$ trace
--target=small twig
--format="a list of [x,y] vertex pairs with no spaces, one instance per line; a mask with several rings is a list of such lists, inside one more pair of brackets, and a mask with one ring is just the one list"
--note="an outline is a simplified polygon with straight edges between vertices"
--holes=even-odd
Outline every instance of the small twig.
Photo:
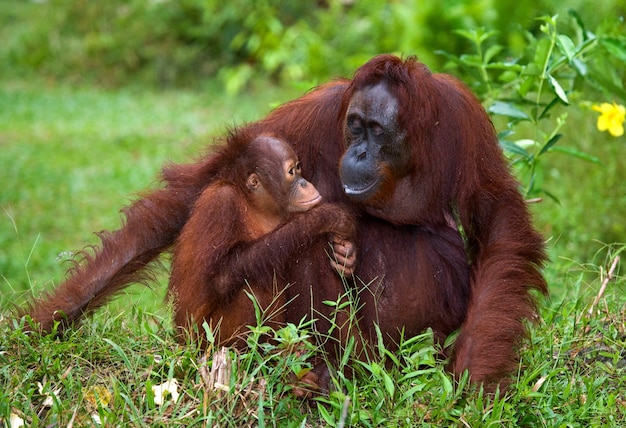
[[535,198],[527,199],[526,202],[528,204],[538,203],[543,202],[543,198],[539,197]]
[[78,406],[77,405],[74,409],[72,416],[68,424],[67,423],[67,428],[73,428],[75,420],[77,416],[78,408]]
[[614,277],[614,272],[618,264],[620,257],[616,256],[613,261],[607,275],[604,279],[601,286],[599,291],[590,308],[588,314],[592,315],[596,305],[598,304],[604,293],[608,284]]
[[346,422],[348,416],[348,412],[351,401],[349,396],[346,396],[343,403],[341,415],[340,420],[337,426],[337,428],[343,428],[345,425],[345,420]]
[[200,374],[207,389],[214,392],[219,396],[230,390],[230,378],[232,362],[228,354],[228,349],[223,347],[213,355],[213,362],[211,372],[207,373],[206,363],[207,359],[207,355],[202,356]]
[[200,359],[199,362],[200,369],[199,371],[205,387],[205,389],[209,388],[210,381],[209,380],[209,373],[207,365],[208,365],[208,354],[204,353]]

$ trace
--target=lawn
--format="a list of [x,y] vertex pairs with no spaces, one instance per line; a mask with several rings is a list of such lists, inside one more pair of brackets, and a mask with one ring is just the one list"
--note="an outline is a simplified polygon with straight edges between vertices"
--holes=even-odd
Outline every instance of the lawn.
[[134,198],[134,194],[150,186],[157,186],[158,174],[163,162],[191,160],[202,153],[202,148],[210,143],[212,137],[228,127],[255,118],[289,96],[289,91],[269,87],[253,91],[236,98],[226,96],[218,90],[208,88],[202,91],[152,92],[138,88],[110,91],[50,84],[43,82],[4,82],[0,94],[0,177],[3,187],[0,199],[2,209],[0,224],[0,272],[2,276],[0,306],[5,307],[25,291],[41,289],[59,281],[67,266],[64,262],[72,252],[98,241],[93,232],[120,227],[119,210]]
[[[156,285],[153,290],[138,286],[61,339],[32,337],[15,328],[9,311],[32,294],[53,286],[62,279],[70,253],[98,241],[93,232],[120,226],[119,210],[139,191],[155,184],[159,168],[166,161],[184,161],[202,153],[202,148],[228,126],[259,118],[275,104],[295,97],[298,92],[262,82],[239,96],[228,96],[214,83],[197,90],[157,91],[137,86],[106,90],[93,87],[16,79],[0,85],[0,276],[0,305],[3,319],[0,328],[0,419],[18,415],[30,426],[89,425],[97,418],[108,425],[154,426],[163,425],[252,425],[309,426],[345,424],[359,426],[411,426],[417,424],[440,426],[623,426],[626,422],[626,297],[626,281],[618,268],[609,272],[614,259],[625,251],[624,216],[626,204],[624,140],[610,138],[595,129],[595,117],[590,111],[570,120],[569,142],[599,157],[601,165],[555,155],[543,167],[543,183],[561,202],[546,200],[532,206],[538,228],[545,234],[552,260],[546,271],[553,298],[541,301],[541,318],[523,349],[519,372],[509,393],[498,399],[487,397],[463,383],[456,385],[435,358],[430,334],[404,342],[400,351],[357,366],[354,377],[335,374],[336,393],[310,401],[297,400],[289,392],[289,373],[297,372],[304,362],[287,351],[306,333],[306,326],[291,326],[276,333],[276,344],[265,346],[254,344],[247,354],[230,353],[235,361],[230,392],[221,394],[206,387],[198,351],[193,345],[179,345],[174,339],[167,305],[163,305],[163,286]],[[180,397],[157,405],[152,387],[176,378]],[[606,289],[598,302],[591,306],[606,280]],[[382,359],[395,361],[385,369]]]

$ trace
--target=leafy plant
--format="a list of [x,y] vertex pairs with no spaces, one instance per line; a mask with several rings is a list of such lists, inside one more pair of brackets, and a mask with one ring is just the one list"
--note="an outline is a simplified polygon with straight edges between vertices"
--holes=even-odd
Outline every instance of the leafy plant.
[[542,186],[542,160],[549,153],[559,153],[590,162],[599,163],[599,159],[574,147],[557,144],[562,137],[570,109],[575,108],[574,101],[581,98],[580,87],[581,81],[594,81],[588,66],[602,45],[608,43],[616,55],[626,57],[626,44],[616,43],[616,38],[600,38],[585,30],[581,20],[576,14],[572,14],[578,27],[576,39],[558,31],[558,16],[545,16],[541,18],[540,34],[536,36],[526,32],[528,43],[525,55],[519,58],[502,57],[506,51],[504,46],[492,42],[498,32],[481,29],[461,30],[456,32],[474,45],[475,53],[457,56],[443,52],[447,59],[472,79],[474,90],[483,101],[499,125],[502,118],[506,122],[499,134],[501,144],[510,157],[524,183],[526,196],[530,198],[546,195],[557,200],[555,195]]

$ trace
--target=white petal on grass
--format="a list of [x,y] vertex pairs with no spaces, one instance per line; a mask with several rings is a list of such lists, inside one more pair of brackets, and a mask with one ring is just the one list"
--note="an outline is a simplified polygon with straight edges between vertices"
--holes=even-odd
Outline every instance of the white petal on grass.
[[[48,408],[53,406],[54,402],[53,396],[49,394],[45,394],[46,396],[42,404],[44,407],[48,407]],[[38,390],[39,394],[44,395],[43,389],[44,389],[43,385],[39,382],[37,382]],[[52,391],[54,396],[58,399],[58,396],[61,390],[61,388]]]
[[13,428],[17,428],[24,427],[25,425],[25,421],[19,416],[13,413],[10,413],[10,427]]
[[178,383],[176,379],[172,379],[159,385],[152,386],[152,390],[154,394],[154,403],[160,406],[164,404],[166,400],[168,395],[171,396],[171,401],[176,402],[179,396],[178,389]]

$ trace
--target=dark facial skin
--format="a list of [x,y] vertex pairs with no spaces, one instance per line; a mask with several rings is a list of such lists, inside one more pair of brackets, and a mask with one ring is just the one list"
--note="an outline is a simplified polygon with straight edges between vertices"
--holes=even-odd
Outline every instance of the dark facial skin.
[[379,83],[356,92],[350,101],[346,115],[344,133],[348,148],[341,161],[340,168],[340,174],[345,193],[353,200],[366,203],[373,198],[380,198],[377,194],[385,188],[385,182],[394,181],[402,177],[407,172],[409,156],[404,146],[405,134],[398,124],[398,102],[385,83]]

